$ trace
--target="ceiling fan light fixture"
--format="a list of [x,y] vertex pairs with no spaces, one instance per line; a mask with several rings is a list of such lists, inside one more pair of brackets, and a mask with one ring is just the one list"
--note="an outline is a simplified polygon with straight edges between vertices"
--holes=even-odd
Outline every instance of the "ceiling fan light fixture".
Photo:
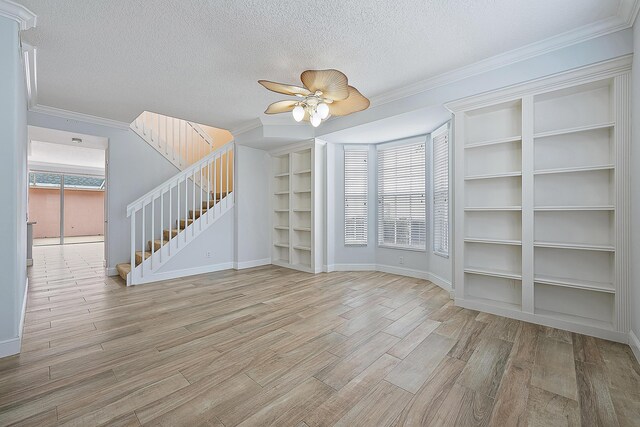
[[304,109],[301,105],[297,105],[292,111],[292,113],[293,117],[296,122],[299,122],[303,120],[305,114],[305,110]]
[[329,106],[324,102],[322,102],[317,106],[316,110],[317,112],[323,120],[327,118],[329,115],[330,111]]
[[319,113],[315,112],[311,117],[311,120],[310,120],[313,127],[318,127],[321,123],[322,119]]
[[304,87],[278,83],[265,80],[257,81],[265,88],[274,92],[297,97],[297,100],[285,100],[272,103],[265,111],[266,114],[277,114],[291,111],[296,122],[309,121],[313,127],[318,127],[325,120],[332,116],[344,116],[369,108],[370,102],[358,90],[348,84],[348,80],[345,74],[333,68],[326,70],[307,70],[302,73],[301,78]]

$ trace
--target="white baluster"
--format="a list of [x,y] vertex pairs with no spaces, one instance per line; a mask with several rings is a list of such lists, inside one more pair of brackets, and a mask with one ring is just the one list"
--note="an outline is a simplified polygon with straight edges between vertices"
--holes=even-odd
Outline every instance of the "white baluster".
[[228,207],[229,199],[229,156],[230,150],[227,150],[226,153],[226,190],[225,207]]
[[185,234],[184,232],[185,238],[185,244],[187,240],[187,235],[186,231],[188,223],[188,179],[186,175],[185,178],[185,227]]
[[[154,224],[155,220],[155,199],[153,195],[152,194],[151,203],[151,260],[150,262],[151,266],[151,270],[153,270],[153,261],[155,250],[155,228]],[[143,261],[145,259],[144,255],[143,257]]]
[[[195,170],[193,170],[192,173],[192,193],[193,216],[192,220],[193,218],[194,224],[196,219],[195,215],[196,197],[196,191],[195,193],[196,187]],[[195,227],[196,226],[192,227],[192,237],[195,236]]]
[[172,187],[173,186],[169,185],[169,199],[168,208],[169,206],[168,212],[169,232],[170,230],[169,236],[168,243],[169,241],[168,248],[168,255],[170,258],[171,254],[171,240],[173,236],[172,233],[172,223],[171,221],[172,217],[171,218],[172,210]]
[[[210,161],[211,160],[207,161],[207,206],[208,210],[211,206],[210,199],[210,178],[211,180],[210,171]],[[207,215],[207,224],[209,224],[209,219],[210,215]],[[215,206],[213,206],[214,212],[215,214]]]
[[177,249],[181,246],[179,246],[180,241],[179,237],[180,229],[179,223],[180,213],[180,179],[178,178],[176,186],[177,197],[176,195],[177,213],[176,217],[177,225],[176,229],[177,227],[176,245]]

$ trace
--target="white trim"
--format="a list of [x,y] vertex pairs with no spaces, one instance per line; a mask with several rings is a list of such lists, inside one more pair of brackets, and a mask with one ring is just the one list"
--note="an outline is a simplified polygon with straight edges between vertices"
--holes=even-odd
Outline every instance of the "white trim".
[[178,270],[174,270],[162,273],[147,274],[137,280],[136,283],[130,285],[134,286],[147,283],[155,283],[162,281],[209,273],[225,270],[233,269],[235,263],[231,262],[225,262],[227,263],[222,263],[190,268]]
[[105,268],[105,275],[110,277],[119,276],[119,274],[116,268],[115,267],[113,268]]
[[558,319],[547,317],[543,315],[523,312],[524,311],[510,309],[505,307],[500,307],[490,304],[486,304],[479,301],[467,300],[460,298],[455,298],[455,305],[465,308],[484,312],[514,319],[582,334],[627,344],[628,338],[628,334],[612,330],[600,328]]
[[290,152],[297,151],[304,149],[311,148],[315,142],[315,138],[307,139],[284,146],[278,147],[274,149],[267,151],[271,156],[276,156],[285,154]]
[[29,281],[27,277],[25,284],[25,287],[23,301],[21,310],[20,321],[18,329],[18,333],[17,337],[11,338],[7,340],[0,341],[0,358],[11,356],[20,353],[21,349],[22,335],[24,323],[26,315],[26,311],[28,294]]
[[260,259],[256,260],[239,262],[234,262],[233,269],[238,270],[252,268],[271,264],[271,258],[263,258],[265,259]]
[[37,82],[36,61],[37,49],[33,46],[27,43],[23,42],[22,45],[23,63],[27,93],[28,108],[31,108],[37,105]]
[[569,70],[563,72],[517,84],[448,102],[444,106],[453,113],[457,113],[484,107],[494,104],[522,98],[528,95],[544,93],[566,87],[578,85],[614,77],[631,70],[633,55],[629,54],[612,59]]
[[604,19],[552,37],[535,42],[513,50],[502,53],[454,70],[393,90],[371,98],[372,107],[378,106],[436,88],[448,84],[497,69],[541,55],[632,27],[640,7],[640,0],[622,0],[617,16]]
[[623,19],[624,19],[628,27],[633,27],[636,19],[640,10],[640,1],[636,0],[621,0],[618,11],[617,15]]
[[332,272],[336,271],[340,272],[359,271],[376,271],[376,264],[333,264],[325,266],[325,272]]
[[239,135],[258,128],[264,125],[260,119],[261,118],[256,118],[241,123],[241,124],[234,128],[230,129],[230,133],[236,138]]
[[17,22],[20,30],[26,30],[35,27],[37,22],[37,16],[27,8],[10,0],[0,0],[0,15]]
[[452,284],[451,282],[443,278],[442,277],[432,273],[429,273],[429,280],[438,286],[445,290],[449,291],[451,299],[453,299],[456,297],[453,293],[453,289]]
[[131,124],[110,119],[102,118],[87,114],[70,111],[58,108],[41,105],[35,105],[28,110],[34,112],[49,115],[65,119],[73,120],[123,130],[128,130]]
[[[452,286],[451,282],[441,277],[430,272],[387,265],[381,264],[332,264],[330,265],[323,265],[323,272],[332,272],[336,271],[340,272],[359,271],[376,271],[408,277],[417,278],[430,281],[444,290],[452,293]],[[453,295],[450,296],[453,300]]]
[[638,362],[640,363],[640,341],[637,336],[632,329],[629,332],[629,344]]
[[4,341],[0,341],[0,359],[6,357],[14,355],[19,354],[21,349],[21,337],[16,337]]

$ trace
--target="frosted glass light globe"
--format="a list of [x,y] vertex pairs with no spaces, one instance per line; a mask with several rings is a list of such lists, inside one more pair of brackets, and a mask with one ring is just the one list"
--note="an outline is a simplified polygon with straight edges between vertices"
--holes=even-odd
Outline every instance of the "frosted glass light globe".
[[328,116],[330,111],[329,110],[329,106],[325,103],[324,102],[319,104],[318,105],[316,109],[317,113],[320,115],[321,119],[326,119]]
[[311,120],[310,120],[313,127],[317,127],[320,125],[321,121],[322,120],[320,115],[318,113],[314,113],[311,118]]
[[296,122],[300,122],[304,117],[305,113],[304,109],[301,105],[298,105],[292,110],[292,114]]

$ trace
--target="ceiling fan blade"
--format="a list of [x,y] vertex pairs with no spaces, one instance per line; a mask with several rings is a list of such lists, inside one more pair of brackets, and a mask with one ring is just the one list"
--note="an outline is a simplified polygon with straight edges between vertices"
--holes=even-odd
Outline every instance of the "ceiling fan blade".
[[301,75],[301,80],[305,86],[307,88],[312,92],[320,91],[323,93],[323,97],[336,101],[344,100],[349,96],[348,85],[348,78],[341,72],[334,69],[329,69],[327,70],[306,70]]
[[292,111],[298,102],[294,100],[284,100],[282,101],[278,101],[271,104],[268,107],[265,111],[266,114],[275,114],[287,112]]
[[355,87],[348,86],[349,95],[346,99],[328,104],[330,113],[332,115],[339,116],[343,116],[367,109],[370,105],[370,101],[359,92]]
[[259,83],[269,90],[279,93],[289,95],[299,95],[306,96],[311,93],[308,89],[301,87],[297,86],[278,83],[265,80],[259,80],[258,83]]

